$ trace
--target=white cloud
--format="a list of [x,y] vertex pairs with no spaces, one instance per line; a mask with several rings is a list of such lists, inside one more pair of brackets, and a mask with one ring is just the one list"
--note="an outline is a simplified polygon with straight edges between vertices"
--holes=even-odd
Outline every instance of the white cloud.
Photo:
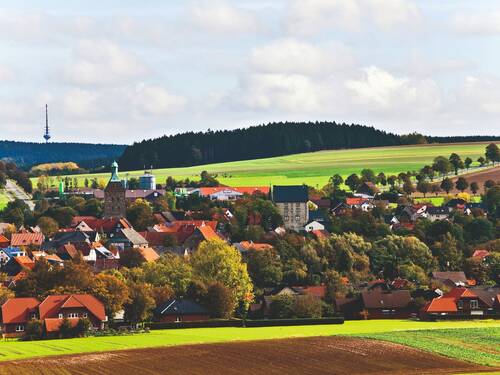
[[317,86],[315,82],[306,76],[295,74],[286,75],[282,74],[253,74],[242,79],[239,90],[236,94],[236,101],[248,108],[252,110],[257,110],[274,111],[278,110],[296,112],[309,112],[321,110],[321,101],[325,96],[323,90]]
[[335,70],[344,69],[352,66],[355,60],[350,49],[341,43],[335,42],[331,42],[324,46],[317,46],[292,39],[286,39],[284,40],[278,40],[262,47],[256,48],[252,51],[251,60],[252,68],[260,72],[268,73],[291,74],[318,75],[328,75]]
[[232,6],[229,2],[216,0],[210,1],[199,2],[191,7],[190,12],[193,24],[205,31],[216,33],[227,34],[230,36],[235,34],[254,33],[259,31],[261,26],[255,13],[249,10]]
[[363,70],[362,78],[347,80],[345,84],[346,88],[356,95],[353,97],[368,110],[379,111],[389,111],[395,114],[399,114],[405,111],[434,111],[438,109],[441,104],[441,95],[437,84],[432,79],[414,80],[407,77],[397,77],[386,71],[375,66],[371,66]]
[[75,52],[74,60],[71,65],[66,68],[66,78],[71,82],[80,85],[93,85],[97,86],[123,83],[132,78],[136,78],[144,76],[148,71],[145,65],[141,63],[135,55],[122,48],[116,44],[105,40],[84,40],[79,42]]
[[163,115],[171,115],[183,110],[187,102],[185,98],[181,96],[171,94],[164,88],[156,86],[139,86],[135,94],[133,101],[137,109],[142,113],[148,115],[160,116]]
[[73,89],[68,92],[64,94],[63,103],[63,108],[66,113],[69,117],[87,118],[92,118],[98,113],[100,108],[102,108],[102,103],[100,99],[100,95],[96,92],[87,90],[79,89]]
[[8,67],[6,66],[0,65],[0,81],[9,81],[13,80],[15,76],[13,71]]
[[462,89],[458,92],[457,96],[459,104],[464,108],[471,110],[479,110],[487,114],[497,115],[500,114],[500,77],[482,76],[467,76],[464,81]]
[[293,0],[289,6],[286,23],[288,31],[297,34],[313,34],[325,29],[337,29],[352,32],[366,30],[371,24],[382,30],[389,31],[397,27],[409,28],[414,27],[422,20],[421,12],[415,1],[411,0]]
[[492,10],[487,12],[479,12],[455,13],[451,19],[451,27],[456,33],[475,35],[500,35],[500,10]]
[[290,32],[297,34],[310,34],[324,28],[339,28],[351,31],[359,29],[360,25],[361,9],[358,0],[293,0],[289,8],[287,18],[287,27]]

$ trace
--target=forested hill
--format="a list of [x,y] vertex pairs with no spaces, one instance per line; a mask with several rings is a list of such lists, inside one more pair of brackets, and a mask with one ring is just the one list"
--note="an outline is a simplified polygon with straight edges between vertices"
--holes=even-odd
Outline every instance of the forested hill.
[[241,129],[231,130],[200,132],[196,133],[190,132],[143,141],[127,147],[120,161],[120,168],[128,170],[140,169],[151,164],[156,168],[189,166],[212,163],[254,159],[330,149],[399,145],[401,141],[398,135],[387,133],[367,126],[339,124],[329,122],[321,123],[275,123]]
[[125,145],[83,144],[85,143],[50,143],[46,144],[42,143],[18,142],[10,141],[0,141],[0,159],[12,160],[21,167],[29,167],[33,165],[44,163],[73,161],[77,163],[84,168],[95,168],[107,164],[113,159],[118,159],[122,154],[126,147]]

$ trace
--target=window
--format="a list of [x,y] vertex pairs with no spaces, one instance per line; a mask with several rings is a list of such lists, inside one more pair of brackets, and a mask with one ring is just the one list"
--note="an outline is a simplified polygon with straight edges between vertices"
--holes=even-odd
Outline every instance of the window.
[[181,322],[182,321],[180,317],[176,317],[175,322]]
[[71,318],[78,318],[78,313],[68,313],[68,316],[66,317]]
[[300,221],[300,216],[298,215],[294,217],[296,218],[295,219],[297,222]]
[[63,319],[63,314],[61,313],[59,313],[58,316],[59,319]]
[[18,332],[24,332],[24,325],[17,325],[15,329],[17,333]]
[[458,309],[463,309],[463,301],[461,300],[459,300],[457,304]]
[[479,305],[478,300],[471,300],[470,303],[470,308],[473,309],[479,309]]
[[87,318],[88,316],[88,314],[87,313],[83,313],[82,316],[83,318]]
[[289,218],[286,214],[284,217],[284,221],[288,221],[289,219]]

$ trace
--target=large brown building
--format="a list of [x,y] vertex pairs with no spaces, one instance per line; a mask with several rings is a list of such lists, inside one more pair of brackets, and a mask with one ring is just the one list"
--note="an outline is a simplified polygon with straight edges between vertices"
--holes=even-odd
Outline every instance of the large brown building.
[[304,226],[307,224],[309,216],[308,201],[308,188],[304,185],[298,185],[296,186],[274,186],[272,193],[273,201],[276,205],[283,220],[286,229],[297,231],[304,230]]
[[118,165],[115,160],[111,166],[112,172],[111,178],[106,187],[104,193],[104,218],[122,218],[126,216],[126,189],[123,182],[119,179],[118,174]]

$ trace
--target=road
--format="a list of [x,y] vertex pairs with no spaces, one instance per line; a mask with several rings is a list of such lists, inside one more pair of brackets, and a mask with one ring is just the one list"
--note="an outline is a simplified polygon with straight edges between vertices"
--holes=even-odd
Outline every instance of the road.
[[32,197],[28,194],[12,180],[8,179],[5,187],[5,191],[6,191],[8,196],[13,200],[17,199],[22,200],[27,204],[32,211],[34,211],[35,207],[35,203],[32,201]]

